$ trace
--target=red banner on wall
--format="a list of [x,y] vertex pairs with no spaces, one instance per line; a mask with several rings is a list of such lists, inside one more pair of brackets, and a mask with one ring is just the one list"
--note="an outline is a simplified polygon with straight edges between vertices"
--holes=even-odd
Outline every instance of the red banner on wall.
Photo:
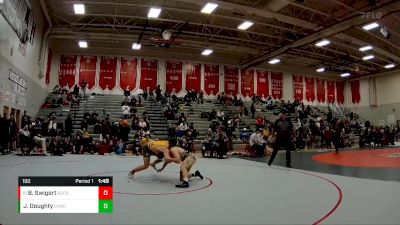
[[361,99],[360,92],[360,82],[359,80],[355,80],[350,82],[351,86],[352,100],[353,103],[355,104],[359,103]]
[[302,101],[304,97],[303,91],[304,85],[303,80],[303,76],[299,75],[293,75],[293,96],[294,100]]
[[207,95],[211,95],[211,94],[215,96],[216,95],[219,93],[219,66],[217,65],[205,64],[204,73],[204,90]]
[[99,87],[104,90],[109,89],[107,90],[112,90],[115,88],[116,84],[116,74],[117,58],[115,57],[109,57],[101,56],[100,66],[99,81]]
[[322,79],[316,78],[317,94],[317,98],[318,102],[322,102],[321,103],[326,101],[325,94],[325,81]]
[[179,93],[182,89],[182,62],[172,61],[168,61],[167,59],[166,66],[166,90],[169,92],[176,91],[174,92]]
[[136,88],[137,70],[137,59],[135,58],[134,58],[125,57],[121,58],[120,79],[120,88],[124,90],[129,86],[129,90],[133,90]]
[[337,81],[336,84],[337,98],[337,102],[341,104],[345,103],[344,102],[344,87],[345,83],[342,81]]
[[241,70],[241,94],[246,97],[247,96],[251,97],[252,96],[254,95],[254,70],[252,69],[248,69],[250,70]]
[[306,96],[306,100],[310,102],[313,102],[315,99],[315,78],[311,77],[305,77],[305,84],[306,90],[305,88]]
[[261,71],[257,70],[257,95],[263,97],[267,98],[269,95],[269,84],[268,71]]
[[299,101],[303,101],[304,96],[303,91],[304,87],[303,76],[299,75],[294,75],[293,73],[293,99]]
[[275,99],[282,99],[283,95],[283,74],[280,72],[271,72],[271,77],[272,93],[272,97]]
[[186,78],[186,89],[187,91],[192,90],[196,90],[194,91],[199,92],[201,89],[201,64],[197,63],[187,63],[186,62],[184,71]]
[[50,76],[52,61],[52,53],[51,49],[49,49],[47,63],[46,77],[46,84],[48,85],[50,82]]
[[80,85],[84,79],[87,82],[88,86],[87,88],[90,90],[91,89],[95,86],[96,74],[96,67],[97,57],[95,56],[81,56],[80,61],[79,79],[79,83]]
[[61,55],[59,70],[59,85],[60,87],[64,87],[68,85],[68,88],[72,88],[75,85],[76,68],[77,57],[75,55],[71,56],[67,56]]
[[157,60],[151,60],[141,59],[141,80],[140,85],[141,89],[146,89],[149,87],[151,91],[155,90],[157,85],[157,70],[158,66],[157,64]]
[[335,82],[333,81],[329,81],[328,79],[327,84],[327,99],[329,103],[331,103],[335,102]]
[[231,94],[235,97],[238,93],[238,80],[239,75],[238,68],[236,67],[229,67],[225,66],[224,69],[224,92],[227,94]]

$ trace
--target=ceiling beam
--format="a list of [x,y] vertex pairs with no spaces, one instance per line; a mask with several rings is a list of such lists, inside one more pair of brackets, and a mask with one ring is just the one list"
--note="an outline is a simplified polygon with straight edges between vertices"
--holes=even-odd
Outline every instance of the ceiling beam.
[[[356,15],[342,22],[337,23],[333,25],[299,40],[292,43],[276,50],[268,54],[261,55],[253,58],[247,61],[240,66],[243,67],[249,67],[256,66],[269,59],[277,56],[283,53],[292,48],[296,48],[316,41],[322,38],[328,37],[342,32],[356,26],[360,25],[365,24],[374,20],[374,18],[364,18],[358,15]],[[369,12],[376,13],[380,12],[383,17],[399,10],[400,10],[400,5],[397,0],[392,1],[375,8]]]
[[[108,5],[124,7],[132,7],[149,8],[153,6],[154,5],[148,4],[126,3],[103,1],[93,1],[84,0],[80,1],[82,4],[95,5]],[[199,16],[208,16],[200,12],[200,10],[196,10],[180,8],[168,6],[162,6],[163,9],[168,10],[193,14],[195,14]],[[252,20],[252,22],[258,25],[269,27],[277,29],[284,30],[290,32],[291,32],[306,34],[303,32],[288,28],[271,24],[270,24],[255,20]],[[217,18],[225,19],[230,21],[235,20],[241,23],[243,19],[234,15],[231,16],[227,15],[217,14],[213,14],[212,17],[214,19],[219,19]],[[76,3],[76,1],[72,0],[68,0],[65,2],[71,4]]]
[[[248,16],[252,14],[263,18],[271,19],[275,19],[281,22],[294,25],[311,30],[317,28],[317,25],[311,23],[307,21],[292,17],[264,9],[260,9],[247,6],[218,0],[214,0],[213,2],[218,4],[218,8],[230,11],[234,11],[234,9],[237,9],[244,12],[247,12]],[[187,3],[196,4],[200,6],[199,9],[209,1],[207,0],[195,0],[197,1],[189,0],[174,0],[172,1],[178,2],[182,2]]]

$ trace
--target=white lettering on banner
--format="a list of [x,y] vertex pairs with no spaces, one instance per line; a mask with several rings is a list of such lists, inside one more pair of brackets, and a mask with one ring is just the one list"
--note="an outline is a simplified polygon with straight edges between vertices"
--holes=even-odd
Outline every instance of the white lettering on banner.
[[235,86],[237,85],[233,84],[228,84],[228,90],[235,90]]
[[266,83],[266,79],[264,78],[260,78],[260,83]]
[[215,84],[210,84],[209,83],[208,88],[215,88]]

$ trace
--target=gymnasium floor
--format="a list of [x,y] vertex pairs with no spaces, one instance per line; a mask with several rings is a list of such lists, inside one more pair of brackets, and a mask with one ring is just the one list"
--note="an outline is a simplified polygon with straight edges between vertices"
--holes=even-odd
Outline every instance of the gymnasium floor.
[[[173,186],[178,182],[178,165],[171,165],[161,174],[150,169],[137,175],[135,181],[128,183],[126,178],[128,170],[142,162],[142,158],[127,156],[67,155],[60,157],[22,157],[11,155],[0,157],[0,176],[1,180],[0,197],[0,224],[400,224],[400,169],[395,167],[389,168],[360,168],[361,174],[378,169],[385,170],[390,177],[386,179],[375,179],[386,174],[382,172],[376,174],[370,179],[361,178],[343,172],[355,167],[330,165],[322,161],[311,162],[318,156],[323,158],[325,153],[297,153],[292,156],[294,167],[307,169],[288,169],[278,165],[284,162],[284,154],[278,154],[275,165],[268,167],[262,158],[259,162],[246,159],[232,158],[221,160],[216,159],[200,158],[194,169],[199,169],[206,178],[202,180],[194,178],[189,189],[177,189]],[[85,176],[87,175],[114,176],[114,214],[17,214],[17,176]],[[400,167],[399,149],[391,149],[388,157]],[[385,155],[387,150],[368,151]],[[319,165],[324,169],[317,169]]]

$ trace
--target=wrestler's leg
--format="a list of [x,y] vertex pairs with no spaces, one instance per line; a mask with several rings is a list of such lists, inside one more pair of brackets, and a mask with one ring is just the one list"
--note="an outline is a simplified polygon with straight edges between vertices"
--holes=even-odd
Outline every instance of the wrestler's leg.
[[143,158],[144,164],[137,167],[133,169],[129,172],[128,177],[130,179],[132,179],[134,174],[143,170],[147,169],[149,167],[150,161],[150,156],[143,156]]

